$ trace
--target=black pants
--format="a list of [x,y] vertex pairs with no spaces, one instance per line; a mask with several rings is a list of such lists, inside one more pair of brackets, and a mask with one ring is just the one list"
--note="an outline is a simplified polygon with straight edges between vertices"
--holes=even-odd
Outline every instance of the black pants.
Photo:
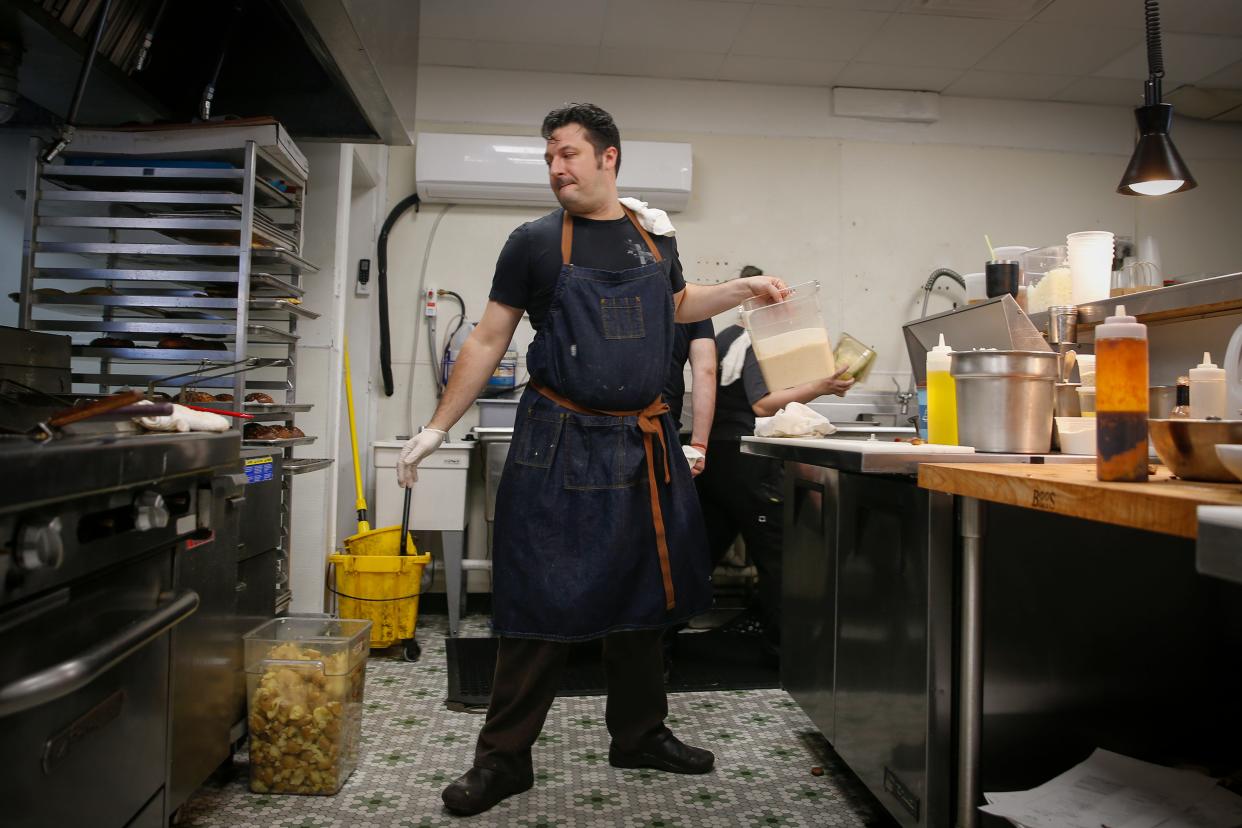
[[706,469],[695,480],[706,525],[713,567],[718,564],[739,534],[744,538],[748,555],[758,570],[758,612],[771,644],[779,643],[782,579],[783,464],[780,460],[741,453],[737,440],[710,441]]
[[[531,749],[544,724],[572,644],[553,641],[504,637],[500,640],[489,709],[476,746],[475,765],[515,775],[529,775],[532,771]],[[635,750],[644,740],[664,733],[668,710],[663,675],[662,629],[612,633],[604,639],[603,654],[607,683],[606,724],[614,744],[623,751]]]

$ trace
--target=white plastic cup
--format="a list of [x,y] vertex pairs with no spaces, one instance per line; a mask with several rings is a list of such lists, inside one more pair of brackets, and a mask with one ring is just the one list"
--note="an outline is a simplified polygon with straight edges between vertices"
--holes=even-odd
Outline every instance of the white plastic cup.
[[1076,360],[1080,377],[1080,382],[1082,386],[1095,387],[1096,368],[1095,363],[1096,358],[1094,354],[1078,354]]
[[1067,235],[1067,257],[1071,272],[1073,301],[1075,305],[1110,298],[1114,241],[1113,234],[1108,231],[1082,231]]
[[975,304],[987,301],[986,288],[985,273],[980,272],[978,273],[969,273],[963,275],[966,288],[966,296],[967,304]]

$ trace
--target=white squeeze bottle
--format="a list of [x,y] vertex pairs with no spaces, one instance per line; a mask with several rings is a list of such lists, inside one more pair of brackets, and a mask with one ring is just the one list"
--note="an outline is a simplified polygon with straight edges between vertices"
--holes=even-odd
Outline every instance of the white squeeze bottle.
[[1210,352],[1204,352],[1202,364],[1189,370],[1190,390],[1190,414],[1193,419],[1204,419],[1210,417],[1224,418],[1226,409],[1226,370],[1212,363]]
[[957,416],[955,382],[951,374],[952,348],[945,343],[944,334],[939,334],[939,344],[928,351],[926,359],[928,427],[928,441],[933,444],[958,445]]

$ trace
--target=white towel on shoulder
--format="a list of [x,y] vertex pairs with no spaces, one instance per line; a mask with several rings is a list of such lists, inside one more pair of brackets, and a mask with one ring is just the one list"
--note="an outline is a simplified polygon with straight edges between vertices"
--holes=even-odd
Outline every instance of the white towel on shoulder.
[[755,437],[825,437],[834,433],[837,429],[827,418],[800,402],[792,402],[771,417],[756,418]]
[[619,198],[620,203],[634,212],[641,226],[650,233],[661,236],[673,237],[676,231],[668,217],[667,213],[661,209],[649,207],[647,203],[632,197]]
[[746,353],[751,344],[749,333],[745,331],[732,343],[721,362],[720,381],[721,387],[730,385],[738,379],[742,374],[745,362]]

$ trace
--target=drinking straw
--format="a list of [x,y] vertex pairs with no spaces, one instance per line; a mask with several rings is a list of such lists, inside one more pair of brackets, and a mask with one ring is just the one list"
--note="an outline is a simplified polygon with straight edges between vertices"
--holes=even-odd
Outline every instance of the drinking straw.
[[994,249],[987,234],[985,232],[985,241],[989,249],[990,258],[991,262],[996,260]]

